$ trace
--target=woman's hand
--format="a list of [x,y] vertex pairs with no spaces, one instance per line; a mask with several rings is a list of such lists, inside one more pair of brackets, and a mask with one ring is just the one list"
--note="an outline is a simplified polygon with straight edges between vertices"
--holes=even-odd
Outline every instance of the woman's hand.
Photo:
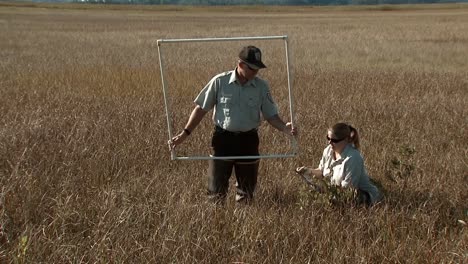
[[302,167],[297,167],[296,170],[296,172],[302,175],[309,176],[310,176],[311,169],[305,166],[300,166]]

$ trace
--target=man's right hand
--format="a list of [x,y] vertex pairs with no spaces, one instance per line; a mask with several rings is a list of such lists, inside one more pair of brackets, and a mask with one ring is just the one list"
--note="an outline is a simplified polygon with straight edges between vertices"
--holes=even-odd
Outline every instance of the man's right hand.
[[187,137],[188,136],[185,131],[183,131],[178,134],[179,135],[174,136],[171,140],[168,141],[169,149],[170,151],[174,150],[176,146],[180,145]]
[[175,149],[175,147],[179,145],[184,141],[200,122],[203,118],[207,111],[202,109],[201,107],[197,105],[193,110],[186,125],[184,130],[177,135],[172,138],[172,139],[168,141],[169,148],[171,151]]

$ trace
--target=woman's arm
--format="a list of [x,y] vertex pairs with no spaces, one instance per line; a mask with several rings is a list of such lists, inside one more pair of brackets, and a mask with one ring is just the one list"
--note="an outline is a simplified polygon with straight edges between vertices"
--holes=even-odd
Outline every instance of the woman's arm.
[[345,188],[349,186],[349,187],[353,187],[356,188],[363,172],[364,168],[363,160],[361,156],[355,155],[345,159],[343,166],[344,166],[344,176],[342,181],[341,182],[341,186]]
[[301,174],[312,175],[313,177],[317,177],[319,178],[323,177],[322,170],[318,168],[314,169],[310,168],[306,166],[302,166],[297,168],[296,171],[297,172]]

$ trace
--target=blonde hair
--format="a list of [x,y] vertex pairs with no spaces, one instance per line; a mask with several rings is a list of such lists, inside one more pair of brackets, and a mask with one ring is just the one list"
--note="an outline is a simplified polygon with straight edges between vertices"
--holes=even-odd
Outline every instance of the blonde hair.
[[348,142],[352,144],[356,149],[360,149],[360,144],[359,135],[357,129],[350,125],[345,123],[338,123],[329,129],[337,138],[342,139],[347,139]]

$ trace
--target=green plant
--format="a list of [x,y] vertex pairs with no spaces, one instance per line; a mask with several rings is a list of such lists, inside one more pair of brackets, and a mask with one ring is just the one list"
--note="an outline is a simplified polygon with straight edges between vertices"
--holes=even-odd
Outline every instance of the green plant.
[[390,160],[389,165],[389,169],[386,174],[389,179],[395,182],[408,179],[413,173],[415,171],[414,158],[416,151],[414,147],[406,145],[404,145],[399,148],[398,155]]
[[15,257],[14,262],[18,264],[26,263],[27,261],[25,260],[27,260],[26,256],[29,245],[29,239],[27,235],[24,235],[19,238],[17,246],[17,253]]

